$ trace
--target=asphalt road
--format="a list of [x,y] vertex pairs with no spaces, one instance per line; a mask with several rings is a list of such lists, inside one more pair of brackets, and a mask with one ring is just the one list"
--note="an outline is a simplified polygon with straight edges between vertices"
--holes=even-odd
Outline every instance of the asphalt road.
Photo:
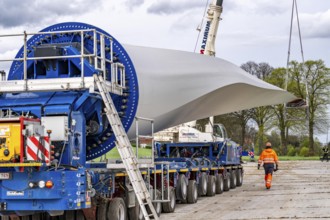
[[176,209],[174,213],[161,213],[160,220],[205,219],[303,219],[330,219],[330,162],[310,161],[292,161],[290,162],[281,162],[279,171],[274,174],[272,187],[269,191],[265,189],[262,169],[258,170],[256,163],[250,163],[244,164],[245,171],[243,185],[222,194],[211,197],[200,197],[196,204],[177,204]]

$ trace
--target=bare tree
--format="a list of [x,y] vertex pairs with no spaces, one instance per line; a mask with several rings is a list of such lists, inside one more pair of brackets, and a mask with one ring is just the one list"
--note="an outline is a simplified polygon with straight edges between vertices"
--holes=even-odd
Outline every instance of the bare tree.
[[[258,126],[259,130],[257,135],[258,141],[256,144],[260,153],[262,149],[262,147],[265,141],[264,139],[265,135],[266,123],[268,123],[272,117],[272,109],[269,107],[258,107],[252,109],[252,117],[256,122]],[[241,65],[241,68],[251,74],[263,80],[266,80],[269,76],[273,70],[273,69],[269,64],[265,63],[260,63],[258,64],[254,62],[250,61],[246,63]]]
[[234,117],[236,117],[239,123],[241,132],[241,139],[240,141],[242,146],[244,146],[246,137],[246,130],[247,122],[251,119],[252,115],[252,110],[251,109],[247,110],[238,111],[230,114]]

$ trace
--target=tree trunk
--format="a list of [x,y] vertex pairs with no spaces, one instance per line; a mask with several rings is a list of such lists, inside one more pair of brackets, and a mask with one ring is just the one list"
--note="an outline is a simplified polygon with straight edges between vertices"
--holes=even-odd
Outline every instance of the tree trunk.
[[285,128],[281,128],[280,132],[281,142],[281,150],[283,155],[287,155],[286,136],[286,128],[284,127]]
[[259,154],[261,154],[262,150],[263,150],[264,140],[263,141],[264,137],[264,125],[262,124],[263,125],[259,125],[258,138],[258,143],[259,147],[258,145]]
[[313,153],[315,153],[314,148],[314,131],[313,129],[314,125],[313,120],[309,120],[308,128],[309,130],[309,153],[311,156],[316,154]]
[[245,124],[241,124],[241,130],[242,128],[241,136],[242,134],[241,141],[241,146],[244,146],[245,142],[245,137],[246,133],[245,126],[246,128]]

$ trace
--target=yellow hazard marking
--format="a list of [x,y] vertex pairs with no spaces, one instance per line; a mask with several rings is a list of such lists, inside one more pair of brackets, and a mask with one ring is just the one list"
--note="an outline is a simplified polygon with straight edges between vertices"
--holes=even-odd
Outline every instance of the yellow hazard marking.
[[0,167],[31,167],[38,166],[42,166],[42,163],[37,163],[38,162],[34,163],[0,163]]

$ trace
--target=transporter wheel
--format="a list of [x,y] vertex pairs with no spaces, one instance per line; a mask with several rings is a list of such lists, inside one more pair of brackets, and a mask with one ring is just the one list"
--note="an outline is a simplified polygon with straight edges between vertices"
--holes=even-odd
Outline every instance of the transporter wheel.
[[216,194],[220,194],[223,193],[224,189],[224,179],[222,174],[220,172],[216,177]]
[[[139,211],[138,218],[136,219],[140,220],[144,220],[144,217],[141,209],[139,206]],[[133,219],[132,218],[132,220],[133,220]]]
[[202,172],[199,180],[198,190],[198,194],[199,196],[203,196],[207,194],[207,174],[204,172]]
[[[161,213],[162,209],[162,204],[159,202],[153,202],[153,205],[155,209],[158,216],[159,217]],[[161,198],[161,194],[160,190],[157,189],[156,192],[156,200],[160,200]]]
[[107,220],[107,216],[106,218],[107,214],[108,206],[109,202],[107,200],[104,200],[100,201],[98,206],[97,209],[97,218],[95,219],[100,220]]
[[180,174],[176,185],[176,198],[182,201],[185,201],[187,196],[187,186],[185,178],[186,180],[186,178],[184,174]]
[[10,217],[8,216],[1,216],[1,220],[10,220]]
[[126,206],[124,200],[121,198],[117,197],[110,201],[108,208],[107,215],[107,219],[110,220],[126,220],[127,218]]
[[75,220],[75,211],[73,210],[66,210],[64,214],[64,219],[67,220]]
[[[170,213],[174,212],[176,204],[176,194],[174,189],[171,185],[168,190],[167,188],[165,191],[165,195],[164,198],[167,198],[168,192],[169,190],[169,200],[171,201],[163,203],[162,204],[162,209],[164,213]],[[189,199],[189,184],[188,187],[188,196],[187,196]]]
[[76,213],[76,220],[85,220],[85,218],[84,214],[82,210],[77,210]]
[[195,180],[189,180],[188,186],[187,203],[192,204],[197,202],[198,198],[198,193],[197,184]]
[[231,170],[230,179],[230,187],[231,189],[235,189],[237,184],[237,180],[236,176],[237,178],[236,171],[237,170]]
[[128,220],[139,220],[143,218],[139,218],[140,211],[140,207],[137,198],[135,201],[135,206],[127,209],[128,216]]
[[208,178],[207,194],[207,196],[215,196],[216,192],[216,185],[215,176],[211,175],[209,175]]
[[236,172],[238,173],[236,173],[237,175],[237,181],[236,185],[239,187],[242,186],[243,182],[243,170],[242,169],[238,169]]
[[225,179],[224,180],[224,191],[229,191],[230,189],[230,178],[231,174],[229,172],[225,173],[227,174]]
[[44,220],[58,220],[59,218],[62,219],[63,215],[59,216],[50,216],[49,213],[46,212],[46,214],[45,212],[42,218]]
[[42,220],[41,213],[36,213],[31,216],[31,220]]

